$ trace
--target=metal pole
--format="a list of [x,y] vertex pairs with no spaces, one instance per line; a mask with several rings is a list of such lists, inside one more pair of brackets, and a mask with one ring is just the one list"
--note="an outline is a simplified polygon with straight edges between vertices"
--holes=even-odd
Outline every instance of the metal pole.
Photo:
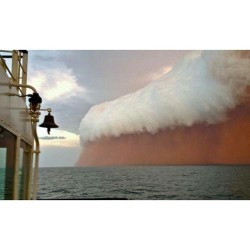
[[37,196],[37,191],[38,173],[38,166],[39,162],[40,146],[39,141],[36,128],[37,128],[37,123],[39,120],[40,111],[32,114],[32,127],[34,139],[35,144],[33,150],[33,154],[35,154],[35,159],[34,172],[33,181],[34,179],[33,186],[33,195],[32,199],[35,200],[36,200]]
[[28,155],[28,165],[27,163],[28,169],[27,184],[25,194],[25,199],[30,200],[31,198],[31,189],[32,179],[32,175],[33,159],[33,152],[34,140],[33,142],[32,149],[31,147],[28,153],[27,151]]
[[[27,79],[28,63],[28,53],[23,53],[23,64],[22,68],[23,66],[22,79],[22,85],[27,85]],[[25,96],[26,94],[26,88],[22,87],[22,91],[24,94]],[[25,98],[24,99],[25,101]]]
[[18,52],[17,50],[13,50],[12,55],[12,72],[13,80],[14,84],[17,84],[18,82]]
[[20,87],[27,88],[31,89],[34,93],[37,93],[37,91],[33,86],[29,85],[20,84],[10,83],[0,83],[0,86],[9,86],[10,88],[13,87]]
[[20,147],[20,143],[21,139],[20,135],[18,135],[16,141],[15,155],[14,172],[14,178],[13,185],[14,183],[13,192],[13,199],[16,200],[18,199],[18,188],[19,182],[18,184],[19,180],[18,178],[19,163]]

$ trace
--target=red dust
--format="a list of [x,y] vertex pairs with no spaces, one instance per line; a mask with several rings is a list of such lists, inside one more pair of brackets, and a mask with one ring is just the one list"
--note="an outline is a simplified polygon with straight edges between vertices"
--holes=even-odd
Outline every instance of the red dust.
[[239,105],[235,109],[228,112],[226,121],[214,125],[200,124],[194,125],[190,127],[177,127],[174,129],[168,129],[161,131],[154,135],[147,133],[147,132],[139,134],[123,135],[119,137],[103,138],[94,142],[87,143],[82,151],[76,166],[109,166],[113,165],[117,166],[121,165],[196,165],[219,164],[250,164],[250,102],[245,101],[244,104]]

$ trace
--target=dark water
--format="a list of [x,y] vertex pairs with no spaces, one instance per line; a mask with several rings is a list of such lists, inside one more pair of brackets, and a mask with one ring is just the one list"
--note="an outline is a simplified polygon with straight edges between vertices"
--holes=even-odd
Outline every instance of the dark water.
[[250,200],[250,166],[173,166],[137,167],[99,167],[79,168],[75,167],[63,168],[40,168],[39,174],[38,199],[115,199],[148,200],[227,200],[245,199],[243,200]]

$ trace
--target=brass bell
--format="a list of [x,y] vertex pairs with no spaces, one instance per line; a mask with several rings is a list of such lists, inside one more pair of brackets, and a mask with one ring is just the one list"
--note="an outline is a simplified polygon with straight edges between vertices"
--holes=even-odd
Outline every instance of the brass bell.
[[45,116],[44,121],[43,123],[38,126],[41,127],[47,128],[48,134],[50,134],[50,129],[52,128],[56,128],[60,127],[56,124],[55,125],[54,118],[52,115],[51,116],[49,111],[48,115]]

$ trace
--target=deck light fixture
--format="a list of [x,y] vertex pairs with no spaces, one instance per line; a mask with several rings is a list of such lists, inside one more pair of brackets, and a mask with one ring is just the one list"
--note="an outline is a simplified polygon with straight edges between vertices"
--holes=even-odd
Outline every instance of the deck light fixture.
[[35,112],[40,109],[40,106],[42,102],[42,99],[38,93],[35,92],[32,94],[25,95],[31,98],[28,99],[30,103],[30,111],[31,109],[34,113]]

